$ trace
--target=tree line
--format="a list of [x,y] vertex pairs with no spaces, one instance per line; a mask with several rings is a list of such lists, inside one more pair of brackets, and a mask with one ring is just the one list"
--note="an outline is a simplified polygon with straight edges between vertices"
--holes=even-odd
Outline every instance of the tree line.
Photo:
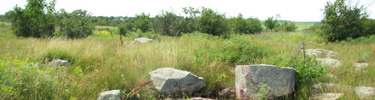
[[[151,31],[158,34],[172,36],[178,36],[196,31],[213,35],[222,36],[226,36],[229,34],[251,34],[260,33],[266,31],[276,32],[281,31],[295,31],[297,28],[295,24],[291,22],[278,20],[277,17],[270,17],[263,22],[262,22],[257,18],[244,18],[242,14],[240,14],[236,17],[226,17],[224,14],[212,9],[202,7],[198,8],[188,7],[183,7],[183,12],[187,16],[177,16],[173,11],[161,11],[161,13],[155,17],[151,18],[149,14],[144,13],[136,14],[135,17],[120,16],[116,17],[97,16],[93,16],[88,11],[79,9],[71,12],[67,12],[63,9],[56,11],[54,7],[56,1],[54,0],[47,2],[44,0],[28,0],[24,10],[16,5],[13,10],[9,11],[4,15],[0,16],[1,20],[11,22],[14,34],[21,37],[34,37],[38,38],[56,36],[62,36],[75,39],[76,38],[84,38],[92,34],[95,25],[104,26],[118,26],[121,35],[126,35],[126,33],[139,30],[143,32]],[[319,28],[316,33],[329,41],[337,41],[344,40],[348,38],[356,38],[375,34],[374,29],[375,24],[373,19],[369,19],[367,14],[363,6],[351,6],[344,1],[346,0],[336,0],[334,3],[328,2],[327,3],[324,10],[324,18]]]

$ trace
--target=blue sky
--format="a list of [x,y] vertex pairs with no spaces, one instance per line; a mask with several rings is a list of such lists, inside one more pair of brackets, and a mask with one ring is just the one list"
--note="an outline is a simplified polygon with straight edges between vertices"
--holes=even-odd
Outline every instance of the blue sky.
[[[255,17],[263,20],[269,17],[277,15],[275,14],[280,14],[282,20],[303,21],[320,21],[323,17],[323,12],[322,10],[327,1],[334,1],[332,0],[57,0],[56,7],[57,10],[63,8],[67,11],[70,12],[76,9],[84,9],[89,11],[95,16],[133,16],[142,12],[148,13],[152,16],[158,15],[162,10],[172,10],[178,15],[183,15],[181,8],[190,6],[193,7],[199,7],[203,6],[207,8],[211,8],[216,10],[221,13],[225,13],[227,17],[231,17],[236,16],[241,12],[245,18],[250,17]],[[17,4],[23,8],[27,0],[0,0],[0,14],[4,14],[8,11],[12,9]],[[373,4],[375,0],[351,0],[352,4],[357,4],[368,6],[368,11],[371,18],[375,18],[375,8]]]

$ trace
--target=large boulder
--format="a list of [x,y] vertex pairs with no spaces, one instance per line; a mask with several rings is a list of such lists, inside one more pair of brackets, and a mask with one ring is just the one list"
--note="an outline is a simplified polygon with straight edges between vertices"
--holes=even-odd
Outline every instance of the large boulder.
[[137,42],[142,43],[146,43],[154,41],[152,40],[154,39],[150,39],[146,37],[140,37],[142,38],[137,38],[132,42],[135,43]]
[[[295,85],[296,69],[287,67],[281,68],[277,66],[269,65],[260,64],[262,65],[238,65],[235,70],[235,83],[236,93],[237,99],[258,99],[258,96],[255,96],[259,93],[263,95],[267,96],[268,99],[271,99],[284,96],[293,93],[295,89]],[[268,94],[263,94],[266,93]]]
[[318,62],[322,65],[328,66],[331,67],[337,67],[341,66],[341,62],[339,60],[327,58],[316,58]]
[[121,100],[121,97],[120,90],[113,90],[111,91],[107,91],[100,93],[100,96],[96,99],[99,100]]
[[152,82],[155,89],[161,92],[169,94],[171,93],[190,92],[196,91],[200,89],[204,86],[205,86],[205,79],[201,77],[198,77],[187,71],[178,70],[173,68],[160,68],[150,72],[149,73],[149,77]]
[[47,64],[47,66],[52,67],[57,67],[61,66],[68,67],[69,64],[68,61],[63,60],[59,59],[56,59],[52,61]]
[[360,86],[355,88],[354,87],[354,91],[361,100],[370,100],[370,99],[374,100],[375,99],[374,95],[375,97],[375,88],[371,87],[366,87]]

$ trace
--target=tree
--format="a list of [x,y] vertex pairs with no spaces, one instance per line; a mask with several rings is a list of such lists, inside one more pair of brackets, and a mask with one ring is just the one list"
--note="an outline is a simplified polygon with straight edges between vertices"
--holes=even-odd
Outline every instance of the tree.
[[177,29],[177,16],[172,12],[166,11],[165,13],[163,10],[161,14],[156,16],[153,20],[153,22],[154,30],[158,33],[165,35],[174,36],[179,36],[179,31]]
[[234,33],[241,33],[239,34],[244,33],[248,33],[247,30],[247,24],[246,20],[242,17],[242,14],[238,14],[238,15],[237,17],[232,19],[233,20],[232,23],[233,21],[232,25],[232,29]]
[[137,14],[136,16],[136,20],[135,24],[136,30],[139,29],[143,32],[149,31],[151,29],[151,25],[152,26],[150,21],[149,18],[150,15],[148,13],[147,15],[144,13],[140,13],[142,14]]
[[43,37],[48,37],[52,36],[55,29],[54,25],[55,21],[55,7],[54,9],[55,4],[55,0],[52,0],[49,4],[43,0],[27,0],[28,3],[26,5],[24,10],[16,5],[14,8],[14,11],[10,11],[9,14],[12,25],[12,28],[15,35],[21,37],[34,37],[38,38]]
[[133,20],[129,20],[131,21],[127,20],[125,25],[126,29],[130,31],[134,31],[134,29],[133,29],[135,26],[135,21]]
[[276,24],[278,24],[277,20],[274,20],[273,17],[270,17],[266,20],[265,20],[264,24],[267,28],[271,30],[271,31],[279,25]]
[[214,11],[211,9],[207,8],[203,8],[201,16],[199,18],[198,23],[199,29],[201,32],[210,34],[215,35],[221,35],[228,32],[229,29],[227,19],[226,19],[224,14],[219,14],[218,12]]
[[75,9],[72,13],[68,13],[63,9],[61,9],[59,14],[58,15],[58,19],[59,19],[58,23],[60,27],[61,36],[62,35],[72,39],[83,38],[87,37],[93,33],[93,31],[92,31],[94,27],[89,23],[90,21],[89,22],[90,13],[85,10],[80,10],[82,9],[76,10]]
[[246,32],[251,34],[258,33],[259,33],[263,30],[262,25],[259,19],[255,18],[248,18],[246,21],[246,27],[247,31]]
[[327,27],[322,30],[324,31],[318,34],[329,41],[337,41],[344,40],[348,38],[356,38],[368,35],[372,34],[371,33],[367,33],[366,31],[375,27],[370,28],[366,23],[371,20],[367,19],[368,15],[362,11],[366,10],[364,9],[362,5],[361,7],[355,6],[350,6],[350,4],[346,4],[345,0],[336,0],[334,3],[328,2],[327,3],[324,10],[324,19],[321,21],[327,24]]

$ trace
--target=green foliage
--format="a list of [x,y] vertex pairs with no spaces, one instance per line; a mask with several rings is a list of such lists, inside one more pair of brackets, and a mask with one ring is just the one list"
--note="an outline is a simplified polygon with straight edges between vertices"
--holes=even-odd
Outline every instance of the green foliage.
[[[223,39],[216,36],[213,36],[209,34],[199,33],[196,32],[188,34],[182,36],[183,39],[191,39],[197,41],[205,42],[206,41],[210,41],[209,46],[208,44],[203,47],[207,49],[207,52],[201,52],[196,55],[196,59],[200,59],[199,55],[209,55],[211,59],[219,59],[224,61],[222,62],[227,62],[231,64],[237,64],[235,65],[242,64],[246,64],[253,63],[257,61],[259,61],[264,57],[268,56],[267,54],[267,50],[260,46],[251,42],[249,38],[241,35],[235,35],[228,39]],[[199,62],[199,64],[203,64],[203,66],[205,62]],[[208,53],[206,54],[203,53]]]
[[119,31],[120,36],[121,35],[124,35],[125,36],[127,32],[128,34],[128,30],[126,24],[123,23],[118,25]]
[[158,33],[163,35],[174,36],[179,36],[180,34],[179,35],[179,30],[177,30],[178,26],[177,17],[173,12],[166,11],[162,11],[161,15],[157,15],[153,20],[154,31]]
[[270,91],[273,91],[269,88],[271,87],[266,86],[268,85],[264,83],[261,83],[258,85],[259,89],[258,88],[259,92],[256,94],[255,95],[257,100],[268,100],[268,96],[269,98],[271,96]]
[[226,19],[224,14],[219,14],[218,12],[214,11],[211,9],[207,8],[203,8],[202,13],[198,21],[199,30],[204,33],[207,33],[213,35],[221,35],[227,33],[229,31],[229,27],[227,19]]
[[319,35],[331,42],[344,40],[348,38],[352,38],[354,39],[359,37],[366,36],[371,34],[375,34],[367,30],[374,30],[374,27],[370,27],[374,25],[372,20],[367,19],[368,15],[365,13],[363,13],[364,8],[362,7],[354,6],[350,6],[350,4],[346,4],[346,0],[336,0],[334,3],[328,2],[327,3],[324,10],[324,15],[325,15],[323,20],[327,25],[326,29],[324,27],[323,33]]
[[129,21],[127,21],[125,25],[126,25],[126,29],[130,31],[134,31],[134,29],[133,29],[135,26],[135,21],[133,20]]
[[279,26],[277,26],[278,22],[278,21],[273,19],[273,17],[269,17],[268,19],[264,21],[264,25],[268,28],[266,29],[270,29],[271,31]]
[[315,57],[311,57],[306,55],[305,58],[297,56],[293,57],[292,57],[289,59],[284,59],[280,58],[272,63],[274,64],[272,65],[280,66],[284,66],[293,67],[296,69],[297,73],[297,79],[298,83],[307,83],[311,82],[315,79],[321,77],[324,73],[326,69],[325,66],[320,65],[315,59]]
[[297,28],[298,27],[294,24],[296,23],[292,23],[284,22],[281,26],[283,30],[288,32],[295,31]]
[[144,32],[143,32],[139,29],[138,28],[137,32],[131,32],[126,36],[129,37],[133,39],[141,37],[146,37],[152,39],[159,39],[160,38],[160,34],[155,33],[150,31]]
[[94,27],[89,23],[89,21],[88,17],[90,17],[90,14],[85,10],[75,10],[71,13],[67,13],[64,9],[61,9],[60,14],[59,12],[58,17],[59,19],[58,24],[60,27],[60,31],[59,31],[61,35],[59,36],[64,36],[68,38],[74,39],[81,38],[85,38],[92,34],[93,32]]
[[137,22],[136,20],[135,25],[136,29],[140,29],[142,32],[145,32],[150,30],[152,26],[151,24],[152,24],[149,19],[150,14],[149,16],[149,14],[146,15],[145,13],[142,13],[138,15],[137,13],[136,18]]
[[242,14],[240,14],[235,18],[231,19],[232,24],[231,25],[232,32],[236,33],[245,34],[250,34],[259,33],[261,32],[263,28],[262,29],[262,25],[259,19],[255,18],[249,18],[245,20],[242,16]]
[[49,37],[53,35],[54,30],[55,12],[55,7],[54,9],[55,4],[55,0],[51,1],[49,5],[45,0],[27,0],[28,3],[26,4],[25,9],[23,9],[17,6],[15,6],[13,11],[9,11],[9,15],[8,18],[10,18],[12,25],[14,34],[15,34],[19,37],[34,37],[38,38],[43,37]]

